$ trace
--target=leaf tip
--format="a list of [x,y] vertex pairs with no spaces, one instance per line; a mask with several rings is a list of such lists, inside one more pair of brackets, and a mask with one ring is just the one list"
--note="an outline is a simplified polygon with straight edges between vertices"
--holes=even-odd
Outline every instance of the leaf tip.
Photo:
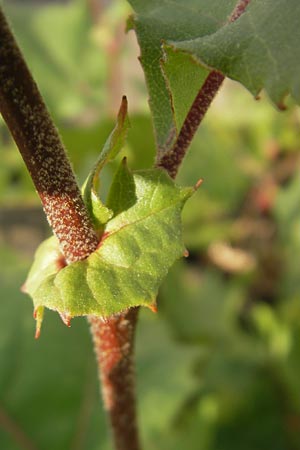
[[189,253],[188,249],[185,248],[183,252],[183,257],[188,258],[189,257]]
[[67,327],[71,327],[71,319],[72,319],[71,315],[67,312],[59,312],[60,317],[63,322]]
[[277,106],[280,111],[284,111],[288,108],[287,107],[284,103],[285,102],[281,101],[277,103]]
[[127,115],[128,109],[128,101],[126,95],[123,95],[122,98],[120,108],[118,114],[118,121],[119,119],[122,123],[124,122]]
[[203,183],[203,179],[201,177],[196,183],[194,188],[195,190],[195,191],[199,189],[199,188],[202,184]]
[[39,339],[40,335],[40,326],[39,328],[37,324],[36,327],[35,336],[34,336],[36,340]]
[[158,311],[158,309],[156,301],[152,302],[154,303],[148,305],[149,309],[154,313],[157,313]]
[[37,339],[40,337],[42,322],[43,322],[44,308],[45,307],[40,306],[36,308],[35,307],[33,314],[33,316],[36,321],[35,339]]

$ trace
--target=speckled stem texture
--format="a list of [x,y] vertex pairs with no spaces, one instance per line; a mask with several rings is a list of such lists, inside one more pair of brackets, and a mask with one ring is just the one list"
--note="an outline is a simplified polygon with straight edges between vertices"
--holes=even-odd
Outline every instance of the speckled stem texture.
[[[68,263],[84,259],[95,250],[98,244],[98,237],[93,228],[81,196],[62,143],[36,86],[13,37],[0,7],[0,110],[15,140],[30,173],[42,201],[45,212],[52,228],[59,240],[62,251]],[[134,308],[105,320],[98,317],[89,317],[96,354],[101,373],[103,398],[112,426],[116,448],[121,450],[139,450],[135,408],[133,359],[134,337],[138,308]]]
[[0,8],[0,111],[11,132],[30,173],[41,200],[50,225],[59,240],[62,251],[68,263],[83,259],[96,249],[98,242],[98,238],[92,226],[64,148],[57,131],[35,84],[7,23],[3,13]]
[[94,317],[89,318],[98,363],[101,369],[100,375],[104,405],[111,419],[111,424],[116,450],[139,450],[140,447],[136,423],[135,398],[134,382],[135,378],[133,357],[135,329],[139,308],[131,308],[128,312],[111,317],[107,320]]
[[[214,70],[210,72],[197,95],[190,109],[174,144],[172,148],[163,155],[158,155],[157,166],[165,169],[173,179],[176,177],[179,168],[185,155],[196,132],[205,115],[223,82],[225,78],[223,74]],[[227,22],[233,22],[238,19],[245,10],[251,0],[239,0],[235,8],[229,18]]]

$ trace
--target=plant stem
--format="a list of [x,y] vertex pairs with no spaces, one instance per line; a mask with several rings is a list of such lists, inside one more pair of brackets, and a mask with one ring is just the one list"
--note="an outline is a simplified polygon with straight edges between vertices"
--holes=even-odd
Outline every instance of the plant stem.
[[[99,239],[93,227],[83,201],[70,164],[59,136],[40,94],[0,8],[0,110],[13,136],[30,173],[41,200],[50,225],[58,238],[61,249],[68,263],[84,259],[96,249]],[[103,382],[103,392],[104,402],[109,413],[117,449],[127,450],[139,450],[135,408],[133,364],[134,332],[139,308],[134,308],[104,320],[98,317],[89,318],[96,353]]]
[[113,316],[108,319],[101,319],[94,317],[89,318],[94,342],[94,346],[100,370],[100,375],[104,405],[111,419],[111,424],[116,450],[139,450],[140,448],[136,419],[134,382],[135,378],[133,357],[134,345],[134,338],[139,308],[130,308],[127,312]]
[[34,81],[11,32],[3,13],[0,8],[0,111],[7,124],[25,162],[41,200],[50,225],[59,240],[62,251],[68,263],[85,258],[96,249],[98,242],[98,237],[92,226],[71,167],[61,140]]
[[[185,155],[196,132],[205,115],[223,82],[225,78],[223,74],[215,70],[210,72],[197,95],[188,113],[175,142],[171,149],[162,155],[158,155],[156,166],[164,168],[172,178],[176,177],[179,168]],[[251,0],[239,0],[228,20],[228,24],[236,20],[242,15]]]
[[165,169],[173,179],[176,177],[179,168],[192,140],[213,99],[214,99],[225,77],[219,72],[215,71],[211,71],[205,81],[195,99],[190,109],[174,144],[172,148],[167,152],[163,154],[157,162],[157,166]]

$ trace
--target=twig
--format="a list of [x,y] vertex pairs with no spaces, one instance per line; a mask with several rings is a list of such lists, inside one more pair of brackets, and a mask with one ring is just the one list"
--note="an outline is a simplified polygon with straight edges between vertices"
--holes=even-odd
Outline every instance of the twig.
[[[159,154],[156,165],[165,169],[173,179],[175,178],[178,170],[194,136],[207,111],[221,86],[225,78],[223,74],[217,71],[213,70],[209,74],[197,95],[188,113],[176,140],[172,148],[164,154]],[[236,20],[242,15],[251,0],[239,0],[235,8],[229,18],[228,23],[234,22]]]
[[[15,140],[30,173],[41,200],[50,225],[57,236],[63,253],[68,263],[84,259],[95,250],[98,244],[98,237],[91,223],[68,159],[55,127],[6,21],[3,13],[0,8],[0,110]],[[89,317],[96,352],[102,372],[104,400],[109,413],[117,449],[139,450],[138,442],[135,407],[133,369],[133,339],[138,309],[134,308],[105,320],[98,317]],[[109,397],[112,403],[108,403]]]

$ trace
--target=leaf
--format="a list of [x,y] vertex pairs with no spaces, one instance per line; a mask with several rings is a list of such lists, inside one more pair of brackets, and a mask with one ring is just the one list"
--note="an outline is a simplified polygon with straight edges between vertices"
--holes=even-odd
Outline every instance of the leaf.
[[169,93],[171,98],[173,114],[176,127],[176,134],[180,129],[193,102],[201,86],[205,80],[209,72],[208,70],[199,67],[192,59],[190,55],[180,52],[175,52],[170,48],[164,45],[163,47],[164,55],[161,65]]
[[105,226],[101,241],[97,250],[86,259],[64,267],[61,265],[62,257],[59,253],[57,238],[53,237],[43,242],[39,248],[25,285],[24,290],[32,296],[35,309],[45,307],[58,311],[67,324],[72,317],[91,314],[105,316],[120,312],[132,306],[144,305],[153,308],[158,289],[169,268],[184,252],[182,240],[181,211],[185,201],[193,194],[194,188],[178,188],[168,175],[160,169],[136,172],[132,174],[126,169],[123,161],[112,185],[109,200],[110,207],[115,209],[116,214]]
[[296,0],[290,0],[287,5],[286,0],[253,0],[248,6],[245,13],[235,23],[227,24],[211,35],[203,36],[183,42],[174,42],[174,48],[185,51],[192,55],[197,61],[220,71],[231,78],[240,82],[251,91],[254,95],[258,95],[261,89],[265,88],[273,102],[280,106],[285,95],[291,93],[298,103],[300,102],[300,49],[299,45],[300,35],[299,21],[300,17],[300,3]]
[[172,146],[182,123],[209,69],[219,70],[227,76],[240,82],[256,96],[264,87],[273,101],[280,107],[285,94],[291,93],[298,102],[300,101],[300,49],[299,45],[300,33],[299,25],[300,15],[300,5],[298,0],[292,0],[287,4],[285,0],[252,0],[245,12],[235,23],[229,23],[228,19],[238,0],[222,2],[216,0],[209,2],[202,0],[147,1],[143,0],[128,0],[136,14],[130,19],[129,26],[135,29],[141,50],[141,60],[149,92],[150,102],[156,135],[158,150],[163,153]]
[[104,146],[99,158],[84,184],[82,190],[83,198],[96,229],[100,229],[113,215],[112,211],[103,204],[98,196],[99,184],[99,173],[106,163],[114,159],[125,143],[126,138],[129,125],[129,121],[127,111],[127,100],[125,96],[123,96],[117,119],[117,123],[114,129],[111,133]]
[[168,40],[179,41],[196,38],[214,32],[223,25],[235,4],[235,0],[220,2],[216,0],[209,2],[202,0],[188,0],[184,2],[177,0],[170,2],[166,0],[156,1],[128,0],[136,13],[136,15],[128,21],[128,28],[134,28],[137,36],[141,51],[141,63],[144,71],[150,98],[149,102],[153,117],[157,146],[160,152],[166,152],[174,141],[182,122],[188,111],[196,94],[200,88],[207,71],[193,62],[189,55],[177,55],[163,52],[162,44]]
[[127,166],[127,162],[126,158],[123,158],[122,162],[115,176],[114,181],[110,189],[107,201],[107,205],[113,212],[115,216],[126,210],[132,206],[136,203],[135,186],[134,179],[130,171]]

